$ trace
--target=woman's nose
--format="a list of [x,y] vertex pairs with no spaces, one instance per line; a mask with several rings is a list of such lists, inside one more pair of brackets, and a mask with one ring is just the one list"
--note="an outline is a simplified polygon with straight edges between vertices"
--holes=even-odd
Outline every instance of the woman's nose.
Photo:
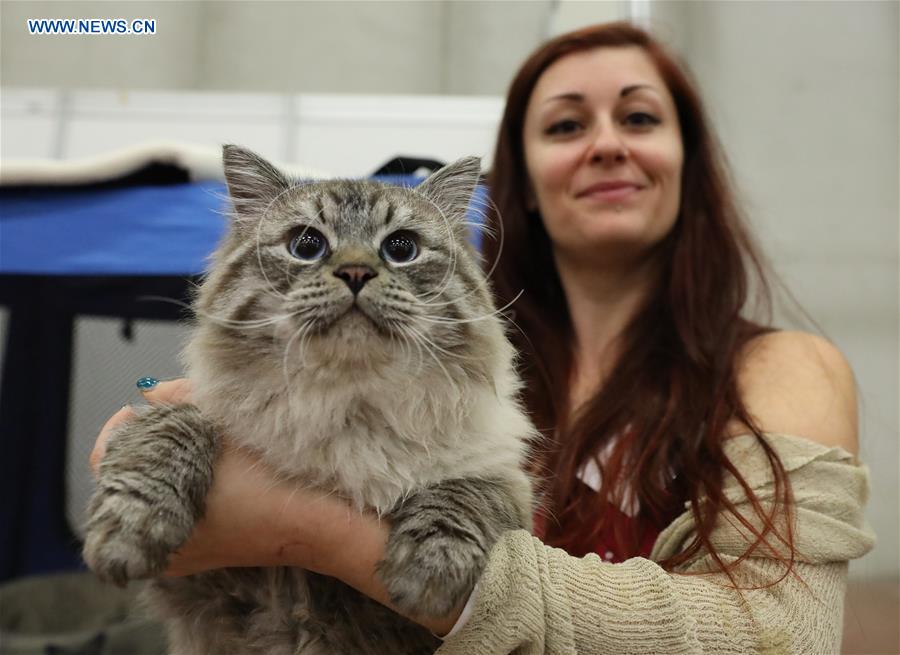
[[612,126],[605,126],[599,129],[590,145],[590,151],[589,158],[592,163],[599,163],[624,162],[628,156],[629,152],[622,139],[620,134]]

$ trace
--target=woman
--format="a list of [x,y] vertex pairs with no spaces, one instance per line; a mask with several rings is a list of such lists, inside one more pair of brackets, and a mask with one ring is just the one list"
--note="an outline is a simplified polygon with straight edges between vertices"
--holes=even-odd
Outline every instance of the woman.
[[[486,246],[487,260],[500,259],[494,279],[500,305],[526,290],[513,306],[528,387],[524,400],[551,444],[534,457],[550,509],[537,526],[544,542],[520,530],[503,535],[470,602],[446,617],[419,620],[438,635],[449,633],[441,653],[636,652],[835,652],[839,646],[846,561],[869,550],[872,538],[860,525],[866,490],[865,471],[855,462],[857,431],[853,375],[841,354],[828,342],[808,334],[774,332],[743,318],[748,285],[745,264],[759,266],[728,190],[723,168],[696,93],[675,62],[644,31],[616,23],[564,35],[544,45],[527,60],[511,85],[490,183],[497,209],[489,220],[503,223],[504,243]],[[293,565],[332,575],[385,604],[390,604],[374,572],[387,538],[387,526],[349,511],[336,501],[280,486],[243,454],[227,450],[220,461],[204,521],[170,566],[174,576],[229,565]],[[179,402],[189,394],[188,382],[176,380],[145,393],[151,402]],[[130,414],[126,408],[110,420],[92,459],[98,462],[107,430]]]

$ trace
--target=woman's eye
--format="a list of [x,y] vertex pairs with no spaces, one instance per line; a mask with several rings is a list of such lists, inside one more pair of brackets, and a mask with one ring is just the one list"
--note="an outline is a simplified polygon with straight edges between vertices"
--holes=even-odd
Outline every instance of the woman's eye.
[[414,237],[411,233],[401,231],[389,235],[382,243],[380,251],[383,258],[390,263],[406,263],[415,259],[418,255],[418,247]]
[[640,127],[656,125],[660,124],[661,121],[654,116],[643,112],[634,112],[627,116],[626,121],[628,124],[635,125]]
[[546,135],[566,135],[574,133],[579,130],[581,126],[577,121],[570,119],[566,119],[555,122],[546,129]]
[[302,261],[311,262],[321,259],[328,253],[328,243],[325,237],[317,230],[310,227],[306,227],[298,234],[291,239],[288,246],[289,252],[296,258]]

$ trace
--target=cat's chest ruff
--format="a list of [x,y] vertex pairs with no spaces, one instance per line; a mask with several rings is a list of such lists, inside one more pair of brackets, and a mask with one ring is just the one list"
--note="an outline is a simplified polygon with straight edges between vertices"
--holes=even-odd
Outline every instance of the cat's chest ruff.
[[[281,475],[342,495],[358,505],[386,511],[405,494],[445,479],[463,477],[486,465],[494,455],[480,452],[508,438],[487,435],[502,432],[494,418],[503,411],[487,411],[487,405],[500,410],[492,389],[483,388],[450,363],[436,371],[398,357],[349,367],[344,361],[322,362],[287,371],[264,360],[245,360],[239,374],[217,366],[219,360],[198,349],[193,351],[191,376],[196,382],[197,402],[202,412],[220,424],[235,444],[252,450]],[[474,442],[466,435],[479,435]]]
[[[432,457],[433,446],[426,446],[421,432],[411,434],[411,428],[393,424],[383,407],[365,397],[356,396],[337,402],[330,393],[327,397],[311,399],[303,416],[289,422],[273,423],[269,442],[248,444],[256,449],[271,466],[285,475],[329,492],[335,491],[358,506],[387,512],[405,493],[434,481],[436,466]],[[269,413],[272,417],[279,415],[278,400],[271,400]]]
[[436,389],[418,384],[391,382],[389,377],[377,380],[360,379],[340,385],[324,385],[321,381],[300,379],[276,392],[264,391],[266,385],[254,385],[241,402],[226,405],[223,421],[239,443],[256,451],[269,463],[284,474],[323,484],[330,479],[346,494],[383,497],[384,501],[436,476],[432,469],[443,468],[443,455],[449,454],[451,435],[459,434],[464,402],[454,393],[434,393]]

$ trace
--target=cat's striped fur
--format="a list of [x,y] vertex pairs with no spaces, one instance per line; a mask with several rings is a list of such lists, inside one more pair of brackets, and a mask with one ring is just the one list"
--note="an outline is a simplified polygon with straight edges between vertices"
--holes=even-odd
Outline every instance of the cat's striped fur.
[[[467,241],[466,209],[479,175],[479,160],[469,157],[440,170],[415,190],[362,181],[293,182],[248,150],[226,145],[223,162],[234,209],[230,231],[218,250],[194,304],[198,320],[185,356],[194,404],[148,409],[111,437],[90,509],[84,558],[101,577],[118,582],[158,575],[202,515],[220,433],[255,451],[285,478],[346,498],[353,506],[386,515],[392,525],[386,555],[377,570],[397,607],[410,615],[443,616],[465,598],[478,579],[491,546],[503,530],[530,526],[531,492],[523,461],[533,429],[516,400],[519,386],[512,354],[475,253]],[[214,571],[184,579],[158,579],[153,585],[154,605],[168,618],[172,652],[187,655],[206,653],[417,653],[433,651],[437,642],[428,632],[336,581],[293,568]],[[317,260],[297,258],[290,245],[315,233],[327,240],[327,253]],[[407,249],[412,240],[417,254],[409,261],[392,261],[382,246],[391,234]]]

